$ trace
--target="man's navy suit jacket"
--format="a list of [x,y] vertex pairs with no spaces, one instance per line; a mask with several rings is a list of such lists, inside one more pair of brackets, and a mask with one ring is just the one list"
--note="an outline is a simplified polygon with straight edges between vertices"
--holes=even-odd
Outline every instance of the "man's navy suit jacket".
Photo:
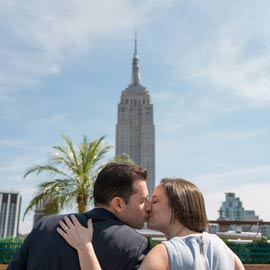
[[[102,208],[96,208],[86,213],[80,214],[75,214],[82,225],[87,226],[87,221],[89,218],[93,219],[94,230],[93,241],[94,248],[100,263],[103,270],[128,270],[137,269],[139,265],[149,250],[149,241],[143,236],[128,226],[124,224],[110,212]],[[69,245],[56,231],[59,221],[63,219],[64,215],[47,216],[41,219],[26,238],[21,247],[11,261],[7,270],[79,270],[80,268],[78,257],[76,250]]]

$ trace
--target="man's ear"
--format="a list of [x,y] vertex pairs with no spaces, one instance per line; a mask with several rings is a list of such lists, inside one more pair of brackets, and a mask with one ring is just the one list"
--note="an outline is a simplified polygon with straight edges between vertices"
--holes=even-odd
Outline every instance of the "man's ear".
[[111,208],[115,210],[114,211],[118,212],[119,213],[123,211],[125,203],[123,199],[120,197],[114,197],[111,201]]

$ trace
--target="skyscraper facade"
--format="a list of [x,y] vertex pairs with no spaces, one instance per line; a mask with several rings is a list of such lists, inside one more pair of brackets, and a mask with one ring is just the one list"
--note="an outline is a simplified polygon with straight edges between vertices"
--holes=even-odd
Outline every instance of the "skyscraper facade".
[[247,221],[258,221],[259,217],[256,215],[254,210],[245,210],[241,201],[240,198],[235,196],[235,193],[229,192],[225,193],[226,197],[226,199],[222,204],[222,205],[219,210],[219,219],[224,220],[228,220]]
[[137,40],[135,37],[135,46],[132,64],[132,70],[131,83],[122,93],[120,102],[118,105],[118,119],[116,129],[116,156],[121,155],[127,155],[136,163],[147,169],[148,176],[147,179],[147,183],[149,194],[152,194],[155,184],[155,129],[153,121],[153,106],[151,103],[149,92],[141,83],[139,68],[139,60],[137,52]]
[[38,206],[37,204],[34,211],[33,226],[34,227],[39,220],[46,215],[44,209],[45,211],[45,207],[47,203],[48,204],[50,200],[49,198],[45,199],[44,199],[40,201],[39,200]]
[[[222,204],[222,205],[219,210],[219,219],[222,220],[245,221],[258,221],[260,220],[259,216],[256,215],[254,210],[245,210],[241,201],[240,198],[235,196],[235,193],[229,192],[230,193],[225,193],[226,197],[226,199]],[[227,230],[250,232],[258,233],[260,231],[263,236],[269,237],[270,233],[270,226],[268,225],[262,225],[260,226],[256,225],[250,226],[249,224],[245,225],[239,225],[231,224]]]
[[0,238],[12,237],[16,237],[18,233],[19,222],[21,203],[21,196],[19,193],[15,192],[0,192]]
[[234,220],[243,221],[244,219],[244,209],[242,203],[238,197],[235,197],[235,193],[229,192],[230,193],[225,193],[226,197],[226,199],[223,203],[222,201],[222,205],[219,210],[219,219],[223,220]]

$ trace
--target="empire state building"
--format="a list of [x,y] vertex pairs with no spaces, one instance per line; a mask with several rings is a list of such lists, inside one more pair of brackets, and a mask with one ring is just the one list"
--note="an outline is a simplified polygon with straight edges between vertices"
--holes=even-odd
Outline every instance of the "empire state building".
[[139,60],[137,52],[137,40],[135,37],[135,46],[132,64],[132,69],[131,84],[122,92],[120,104],[118,104],[118,121],[116,127],[116,156],[126,154],[136,163],[147,169],[147,185],[150,195],[152,194],[155,184],[155,128],[153,122],[153,105],[151,104],[149,91],[141,84],[139,69]]

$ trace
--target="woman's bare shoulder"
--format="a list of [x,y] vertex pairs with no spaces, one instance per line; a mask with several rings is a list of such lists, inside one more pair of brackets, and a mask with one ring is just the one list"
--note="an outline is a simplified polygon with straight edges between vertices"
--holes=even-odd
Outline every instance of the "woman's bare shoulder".
[[141,266],[139,269],[142,270],[169,270],[169,260],[166,247],[162,244],[158,244],[148,253]]

